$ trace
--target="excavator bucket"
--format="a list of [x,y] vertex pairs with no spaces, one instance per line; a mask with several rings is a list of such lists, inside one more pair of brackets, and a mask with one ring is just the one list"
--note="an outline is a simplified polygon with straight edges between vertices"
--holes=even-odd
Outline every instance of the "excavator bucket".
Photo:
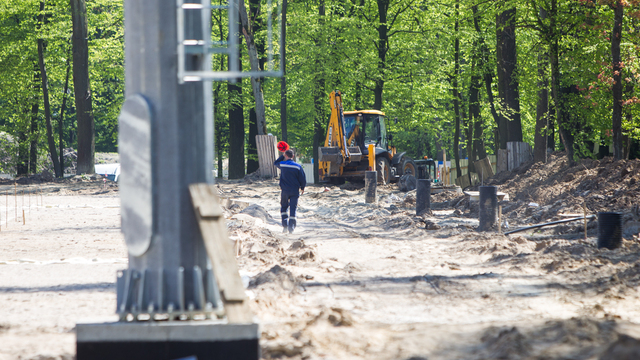
[[361,161],[362,157],[362,153],[360,149],[360,147],[356,146],[352,147],[348,147],[348,149],[350,156],[350,161],[353,162],[357,162]]
[[319,161],[330,162],[334,164],[341,164],[343,161],[341,150],[339,147],[319,147]]

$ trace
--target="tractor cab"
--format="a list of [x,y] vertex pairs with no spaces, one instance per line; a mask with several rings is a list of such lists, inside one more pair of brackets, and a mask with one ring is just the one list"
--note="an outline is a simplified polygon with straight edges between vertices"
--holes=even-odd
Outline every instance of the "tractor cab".
[[344,112],[344,117],[345,131],[349,146],[359,146],[363,154],[368,154],[368,145],[374,144],[377,149],[376,153],[383,151],[389,151],[387,134],[384,115],[381,111],[373,110],[362,110],[358,111],[352,111]]

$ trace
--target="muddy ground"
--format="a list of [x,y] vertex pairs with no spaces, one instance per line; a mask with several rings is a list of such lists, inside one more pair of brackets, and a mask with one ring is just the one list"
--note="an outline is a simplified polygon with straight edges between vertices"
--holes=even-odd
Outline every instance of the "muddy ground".
[[[333,359],[640,359],[640,304],[639,300],[640,264],[637,199],[640,192],[640,161],[588,160],[568,169],[560,155],[553,155],[549,164],[530,164],[487,181],[510,195],[510,202],[502,203],[505,223],[510,229],[560,219],[563,214],[582,213],[584,199],[589,213],[606,210],[624,212],[625,235],[622,247],[613,251],[597,248],[597,222],[589,221],[586,241],[582,223],[571,223],[504,236],[493,232],[477,233],[477,205],[458,193],[434,195],[432,214],[415,217],[415,192],[402,193],[394,186],[378,186],[378,204],[365,204],[362,184],[346,184],[340,187],[310,186],[300,200],[297,228],[294,234],[283,234],[279,222],[279,189],[276,181],[253,179],[219,182],[221,198],[234,200],[225,202],[230,238],[240,244],[239,264],[255,314],[260,318],[262,358]],[[116,270],[126,267],[126,251],[119,229],[119,199],[116,185],[105,188],[102,180],[79,177],[60,183],[0,184],[0,304],[0,359],[69,359],[74,356],[74,323],[91,318],[114,318]],[[40,201],[26,206],[25,224],[9,202],[21,201],[3,193],[19,189],[44,192]]]

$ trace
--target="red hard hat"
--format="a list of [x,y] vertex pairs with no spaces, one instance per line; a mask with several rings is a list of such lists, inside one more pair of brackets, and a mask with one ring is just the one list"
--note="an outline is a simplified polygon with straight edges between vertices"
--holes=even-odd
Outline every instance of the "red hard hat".
[[277,143],[277,147],[280,152],[283,152],[289,149],[289,145],[284,141],[281,141]]

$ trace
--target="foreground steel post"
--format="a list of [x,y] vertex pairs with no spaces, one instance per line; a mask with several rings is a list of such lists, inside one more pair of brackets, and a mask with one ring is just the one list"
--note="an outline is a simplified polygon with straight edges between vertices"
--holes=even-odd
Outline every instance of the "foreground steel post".
[[419,216],[426,212],[430,211],[431,180],[429,179],[417,179],[416,200],[416,215]]
[[377,179],[377,171],[365,171],[365,203],[376,203]]
[[479,224],[478,231],[488,231],[494,228],[497,224],[497,186],[479,186]]
[[129,268],[117,275],[117,312],[120,318],[119,323],[77,324],[77,359],[173,359],[195,355],[199,360],[216,358],[255,359],[259,357],[257,324],[227,325],[217,317],[222,314],[219,293],[191,201],[188,186],[195,183],[213,183],[213,117],[211,82],[193,82],[179,83],[176,64],[183,60],[186,70],[210,70],[210,59],[207,55],[190,53],[179,59],[177,31],[184,31],[185,38],[208,41],[209,3],[205,0],[193,0],[207,6],[204,10],[189,10],[178,16],[177,0],[126,0],[124,4],[125,18],[125,77],[127,97],[119,118],[120,132],[119,147],[122,173],[120,183],[122,228],[129,253]]

